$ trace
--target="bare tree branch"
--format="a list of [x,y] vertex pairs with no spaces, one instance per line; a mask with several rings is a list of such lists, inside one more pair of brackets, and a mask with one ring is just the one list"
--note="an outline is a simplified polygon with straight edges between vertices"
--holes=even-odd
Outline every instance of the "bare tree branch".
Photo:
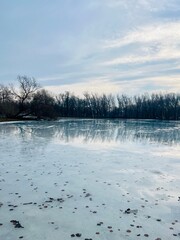
[[19,75],[17,78],[19,83],[19,91],[15,90],[14,86],[12,85],[11,84],[11,89],[13,96],[17,99],[23,104],[25,101],[30,100],[33,95],[40,87],[38,83],[36,82],[35,78],[32,77],[22,76]]

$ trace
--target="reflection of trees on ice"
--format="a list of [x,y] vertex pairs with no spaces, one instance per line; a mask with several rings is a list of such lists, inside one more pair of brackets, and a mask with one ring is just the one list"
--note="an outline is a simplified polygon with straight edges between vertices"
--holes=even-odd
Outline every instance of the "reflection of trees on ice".
[[163,143],[171,144],[174,143],[178,143],[180,140],[180,123],[176,121],[172,122],[165,121],[139,120],[140,121],[132,120],[78,120],[71,119],[67,120],[62,120],[50,122],[43,121],[41,122],[26,122],[6,124],[6,131],[4,128],[4,124],[0,125],[0,132],[3,133],[12,132],[19,135],[23,138],[25,136],[29,138],[41,138],[48,141],[52,138],[56,138],[65,142],[69,142],[78,139],[84,142],[104,142],[133,141],[145,141]]

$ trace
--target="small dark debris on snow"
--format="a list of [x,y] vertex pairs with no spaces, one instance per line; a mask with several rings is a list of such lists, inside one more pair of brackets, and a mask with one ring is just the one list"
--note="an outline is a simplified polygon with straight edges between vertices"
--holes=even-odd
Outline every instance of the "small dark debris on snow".
[[10,221],[14,226],[14,228],[24,228],[20,223],[20,222],[16,220],[12,220]]

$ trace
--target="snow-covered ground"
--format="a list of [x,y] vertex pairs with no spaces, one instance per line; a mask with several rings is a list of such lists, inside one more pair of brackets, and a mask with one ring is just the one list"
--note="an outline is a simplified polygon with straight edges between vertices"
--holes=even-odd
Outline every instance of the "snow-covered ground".
[[180,239],[180,122],[139,121],[97,120],[61,120],[57,122],[14,122],[0,124],[0,240],[14,240],[18,239],[31,240],[49,240],[87,239],[99,240],[141,239],[162,240]]

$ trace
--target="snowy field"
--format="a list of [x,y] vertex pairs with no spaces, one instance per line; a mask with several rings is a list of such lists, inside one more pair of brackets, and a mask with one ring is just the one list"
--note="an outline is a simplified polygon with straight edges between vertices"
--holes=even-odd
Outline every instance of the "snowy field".
[[180,122],[139,121],[97,120],[61,120],[57,122],[13,122],[0,124],[0,240],[71,240],[100,240],[142,239],[163,240],[180,239]]

